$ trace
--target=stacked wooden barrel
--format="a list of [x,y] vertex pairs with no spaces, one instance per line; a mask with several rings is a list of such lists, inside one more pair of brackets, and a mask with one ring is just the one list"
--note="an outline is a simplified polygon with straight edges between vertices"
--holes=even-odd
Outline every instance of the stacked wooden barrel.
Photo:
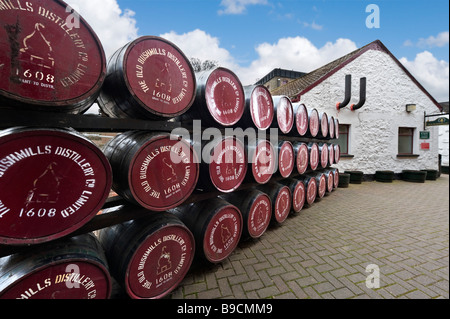
[[[273,96],[263,85],[244,86],[234,72],[222,66],[195,74],[188,59],[175,44],[156,36],[141,37],[118,49],[107,63],[100,41],[83,18],[77,32],[66,22],[70,12],[61,0],[28,2],[30,10],[15,10],[8,2],[0,13],[1,20],[6,26],[0,30],[0,61],[5,61],[0,70],[0,114],[47,113],[49,118],[59,114],[77,114],[77,121],[90,123],[83,113],[97,100],[103,115],[100,120],[115,119],[121,123],[118,134],[101,150],[78,130],[62,126],[10,127],[0,132],[0,244],[12,251],[0,259],[0,298],[110,298],[112,275],[132,299],[162,298],[171,292],[182,280],[195,260],[219,264],[231,255],[241,240],[261,238],[271,224],[283,224],[291,213],[297,214],[338,187],[339,172],[331,166],[339,161],[339,147],[330,142],[338,134],[338,120],[301,103],[292,103],[287,96]],[[176,120],[190,138],[164,129],[153,129],[152,125],[162,128]],[[108,216],[115,216],[107,226],[85,227]],[[134,125],[143,122],[153,123],[148,129],[133,129]],[[58,17],[59,24],[54,22],[49,12]],[[103,228],[95,237],[91,231]],[[118,195],[110,198],[111,191]]]
[[[10,127],[0,132],[0,237],[1,253],[11,247],[18,248],[16,253],[0,258],[0,298],[15,299],[57,299],[64,298],[81,299],[108,298],[111,294],[111,281],[103,249],[97,239],[89,233],[77,237],[67,238],[94,218],[107,200],[112,184],[112,173],[109,161],[100,149],[80,133],[70,128],[42,127]],[[82,17],[78,17],[76,29],[71,23],[72,12],[63,1],[31,1],[26,3],[12,2],[2,3],[0,38],[0,111],[3,118],[5,112],[17,111],[18,115],[28,111],[41,113],[82,114],[96,101],[106,77],[106,60],[102,45],[94,32]]]

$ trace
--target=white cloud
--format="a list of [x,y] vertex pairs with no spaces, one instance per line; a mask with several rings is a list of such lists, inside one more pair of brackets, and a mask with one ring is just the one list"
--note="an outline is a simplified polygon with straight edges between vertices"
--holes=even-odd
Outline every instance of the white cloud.
[[424,87],[438,102],[449,101],[449,62],[443,60],[439,60],[434,57],[433,54],[428,51],[424,51],[416,55],[416,56],[414,61],[410,61],[406,58],[401,58],[400,61],[411,73]]
[[311,22],[313,23],[303,22],[303,26],[305,27],[309,27],[314,30],[318,30],[319,31],[323,29],[323,26],[318,24],[317,25],[315,21]]
[[439,33],[436,37],[432,36],[429,36],[429,37],[425,39],[423,38],[419,39],[418,44],[419,47],[426,47],[430,48],[437,47],[442,47],[449,44],[449,31]]
[[221,14],[241,14],[245,12],[248,5],[267,5],[269,1],[265,0],[222,0],[220,4],[222,6],[226,8],[223,10],[219,10],[218,13]]
[[406,46],[416,46],[422,48],[426,48],[443,47],[449,44],[449,31],[443,31],[445,32],[440,32],[436,37],[434,36],[430,36],[427,38],[421,38],[415,43],[410,40],[409,39],[405,41],[403,45]]
[[[105,52],[106,58],[108,58],[118,49],[138,37],[138,30],[136,26],[136,21],[133,17],[135,12],[126,9],[122,12],[116,0],[67,0],[68,5],[74,8],[87,22],[98,36],[101,42]],[[98,114],[98,105],[95,103],[86,113]]]
[[253,61],[249,68],[242,68],[240,72],[244,82],[249,83],[254,83],[257,77],[262,77],[275,68],[281,68],[304,72],[310,72],[332,61],[357,49],[356,45],[353,41],[346,39],[338,39],[333,43],[328,41],[323,47],[318,48],[309,40],[303,37],[291,37],[279,39],[277,43],[272,44],[266,43],[260,44],[256,49],[259,56],[257,60]]
[[133,17],[135,13],[133,11],[126,9],[122,12],[116,0],[67,0],[67,3],[75,9],[87,22],[93,29],[101,41],[107,57],[111,56],[116,50],[138,37],[138,30],[136,26],[136,21]]
[[203,61],[208,60],[213,60],[218,61],[221,66],[232,69],[238,68],[238,66],[234,59],[228,50],[220,47],[220,42],[218,38],[214,37],[202,30],[197,29],[183,34],[178,34],[173,31],[159,35],[163,38],[166,39],[179,47],[188,58],[197,58]]
[[258,57],[247,67],[241,66],[238,63],[228,50],[220,46],[220,42],[218,38],[214,37],[202,30],[197,29],[183,34],[178,34],[173,31],[160,36],[170,41],[179,47],[188,58],[194,57],[203,60],[213,60],[218,61],[220,66],[228,68],[237,74],[243,84],[248,85],[252,84],[275,68],[281,68],[290,69],[303,72],[309,72],[346,54],[358,48],[353,41],[346,39],[339,39],[334,42],[327,42],[323,47],[318,48],[307,39],[303,37],[292,37],[279,39],[277,43],[262,43],[255,48]]

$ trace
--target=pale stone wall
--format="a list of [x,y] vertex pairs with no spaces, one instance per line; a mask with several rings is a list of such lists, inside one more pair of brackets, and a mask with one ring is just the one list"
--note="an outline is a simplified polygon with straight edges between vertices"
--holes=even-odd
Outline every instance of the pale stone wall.
[[[439,140],[439,127],[426,127],[430,134],[430,140],[419,140],[419,132],[424,130],[424,111],[428,114],[440,112],[436,106],[387,53],[376,50],[369,50],[351,62],[303,95],[300,102],[305,104],[309,108],[314,108],[338,119],[343,124],[350,124],[350,153],[354,158],[344,158],[336,167],[342,170],[359,170],[367,174],[373,174],[378,170],[391,170],[398,174],[404,169],[438,169]],[[420,155],[416,158],[397,158],[398,148],[398,127],[415,127],[414,146],[414,154]],[[352,74],[352,99],[348,106],[338,111],[336,107],[336,102],[342,102],[344,98],[345,82],[345,74]],[[366,103],[360,110],[350,111],[350,105],[358,103],[360,91],[360,77],[367,77],[367,96]],[[410,113],[406,112],[406,104],[417,104],[417,109]],[[430,143],[430,150],[421,150],[419,145],[424,142]]]

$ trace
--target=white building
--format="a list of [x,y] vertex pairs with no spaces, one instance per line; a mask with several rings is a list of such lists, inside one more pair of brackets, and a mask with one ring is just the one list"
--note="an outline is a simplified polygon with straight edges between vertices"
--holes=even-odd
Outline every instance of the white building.
[[[439,151],[442,156],[442,165],[447,166],[447,170],[448,168],[450,160],[449,147],[450,143],[449,139],[449,126],[448,125],[444,126],[440,126],[439,129]],[[444,112],[449,113],[449,102],[444,102],[440,103],[443,108]],[[450,118],[447,114],[446,118]]]
[[[349,170],[358,170],[372,176],[378,170],[390,170],[400,174],[402,170],[438,169],[439,139],[439,127],[424,127],[424,115],[441,113],[441,106],[405,68],[380,41],[377,40],[273,91],[271,95],[288,95],[294,102],[299,101],[305,104],[307,108],[314,108],[338,119],[340,123],[340,135],[339,142],[342,152],[341,161],[336,167],[342,171]],[[359,109],[351,111],[351,104],[358,104],[360,97],[360,78],[366,78],[366,103]],[[336,104],[344,101],[346,76],[351,74],[351,100],[344,108],[337,109]]]

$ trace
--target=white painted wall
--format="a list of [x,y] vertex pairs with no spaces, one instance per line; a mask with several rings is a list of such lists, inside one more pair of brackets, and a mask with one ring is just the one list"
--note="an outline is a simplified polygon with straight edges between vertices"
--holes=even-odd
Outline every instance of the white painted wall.
[[[369,50],[345,66],[301,97],[301,101],[309,108],[315,108],[339,119],[341,124],[350,124],[350,154],[355,156],[350,159],[343,158],[339,164],[334,166],[342,170],[359,170],[367,174],[373,174],[378,170],[391,170],[398,174],[404,169],[438,169],[438,145],[439,131],[438,127],[427,127],[430,132],[430,140],[419,140],[419,131],[423,131],[424,111],[428,114],[440,112],[438,108],[433,103],[411,80],[389,55],[384,52],[376,50]],[[420,156],[417,158],[398,158],[398,127],[415,127],[415,138],[414,153]],[[345,74],[352,74],[352,98],[350,104],[339,111],[336,110],[336,103],[344,100]],[[350,111],[350,105],[359,101],[360,77],[367,77],[367,96],[366,103],[360,110]],[[417,109],[410,113],[406,113],[406,104],[417,104]],[[420,142],[430,142],[430,150],[420,150]]]
[[[450,159],[449,150],[449,126],[440,126],[439,129],[439,152],[442,156],[442,165],[449,166]],[[446,117],[448,118],[448,114]]]

